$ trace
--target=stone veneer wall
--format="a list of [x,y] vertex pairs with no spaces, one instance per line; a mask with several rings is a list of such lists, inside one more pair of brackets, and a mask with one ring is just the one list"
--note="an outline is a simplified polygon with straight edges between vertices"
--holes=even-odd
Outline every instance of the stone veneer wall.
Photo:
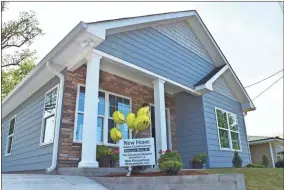
[[[78,84],[85,84],[86,74],[86,65],[84,65],[79,68],[73,72],[67,71],[65,75],[65,84],[64,97],[60,141],[59,154],[58,167],[77,167],[79,162],[81,158],[81,143],[73,143],[74,125],[76,104]],[[143,103],[154,103],[154,89],[145,86],[128,80],[118,76],[100,70],[100,78],[99,85],[100,89],[104,90],[125,96],[130,97],[132,102],[132,112],[136,113]],[[177,145],[175,119],[174,117],[175,113],[174,99],[171,95],[165,94],[166,105],[170,110],[171,133],[172,135],[172,146],[175,151]],[[149,137],[150,133],[150,129],[140,134],[140,137]]]

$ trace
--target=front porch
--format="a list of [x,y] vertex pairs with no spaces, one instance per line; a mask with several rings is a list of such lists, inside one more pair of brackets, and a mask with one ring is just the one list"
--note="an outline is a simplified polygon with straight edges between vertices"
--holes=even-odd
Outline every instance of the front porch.
[[[112,111],[119,110],[126,114],[130,112],[136,113],[143,103],[149,103],[151,106],[151,127],[146,131],[139,133],[136,137],[154,137],[156,145],[156,154],[159,155],[158,150],[177,149],[177,142],[175,120],[175,105],[173,95],[183,89],[159,78],[156,78],[144,72],[136,70],[131,67],[124,65],[115,60],[92,53],[92,59],[87,59],[87,64],[82,65],[75,69],[66,72],[66,79],[64,97],[62,121],[58,165],[59,168],[73,167],[90,168],[100,167],[97,162],[96,157],[96,144],[109,146],[115,148],[119,146],[112,142],[109,136],[109,131],[113,126]],[[127,127],[124,125],[122,130],[124,138],[129,138],[132,134],[128,134]],[[159,110],[166,110],[162,112]]]

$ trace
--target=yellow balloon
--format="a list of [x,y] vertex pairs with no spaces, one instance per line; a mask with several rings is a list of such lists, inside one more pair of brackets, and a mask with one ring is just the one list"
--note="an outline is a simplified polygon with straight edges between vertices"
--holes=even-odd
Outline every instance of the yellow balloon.
[[117,130],[116,132],[116,136],[118,140],[122,139],[122,134],[120,130]]
[[111,129],[110,134],[112,140],[116,142],[120,140],[121,138],[122,140],[122,134],[120,130],[115,127]]
[[134,129],[134,121],[136,117],[134,113],[129,113],[126,118],[126,122],[129,129]]
[[116,124],[123,124],[125,122],[125,118],[123,114],[124,113],[122,113],[119,111],[115,111],[113,114],[113,119]]
[[136,129],[137,129],[137,127],[139,120],[140,117],[136,117],[134,120],[133,124],[133,128]]
[[111,129],[110,132],[110,136],[112,140],[116,142],[117,140],[116,134],[117,128],[116,129],[115,127]]
[[149,116],[150,115],[149,112],[149,107],[147,106],[148,107],[143,107],[139,109],[137,113],[137,117],[142,115],[146,115]]
[[137,123],[137,130],[142,131],[143,131],[147,130],[150,126],[150,118],[146,115],[142,115],[141,117],[140,115]]

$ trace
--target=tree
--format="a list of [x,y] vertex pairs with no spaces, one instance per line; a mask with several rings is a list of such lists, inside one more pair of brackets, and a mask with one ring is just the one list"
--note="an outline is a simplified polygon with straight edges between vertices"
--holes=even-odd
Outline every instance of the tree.
[[[19,19],[7,21],[2,23],[1,41],[2,59],[2,68],[10,66],[19,66],[23,62],[29,59],[33,59],[36,53],[36,50],[30,50],[29,46],[33,43],[35,38],[40,35],[44,34],[41,28],[39,28],[39,23],[36,17],[36,13],[32,11],[28,12],[24,11],[20,13]],[[1,2],[1,12],[3,16],[3,12],[7,10],[7,2]]]
[[2,90],[2,94],[1,96],[2,100],[14,89],[17,84],[21,82],[28,73],[34,68],[35,64],[33,60],[29,60],[25,62],[24,62],[17,67],[12,68],[8,68],[4,71],[2,71],[2,82],[1,86]]

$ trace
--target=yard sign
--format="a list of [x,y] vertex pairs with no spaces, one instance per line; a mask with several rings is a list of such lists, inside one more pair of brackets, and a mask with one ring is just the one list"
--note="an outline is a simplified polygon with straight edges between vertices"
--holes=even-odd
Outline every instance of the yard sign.
[[157,164],[155,162],[154,140],[154,138],[138,138],[136,139],[124,139],[119,141],[119,145],[120,149],[119,153],[120,163],[120,167],[127,166],[138,166],[153,165]]

